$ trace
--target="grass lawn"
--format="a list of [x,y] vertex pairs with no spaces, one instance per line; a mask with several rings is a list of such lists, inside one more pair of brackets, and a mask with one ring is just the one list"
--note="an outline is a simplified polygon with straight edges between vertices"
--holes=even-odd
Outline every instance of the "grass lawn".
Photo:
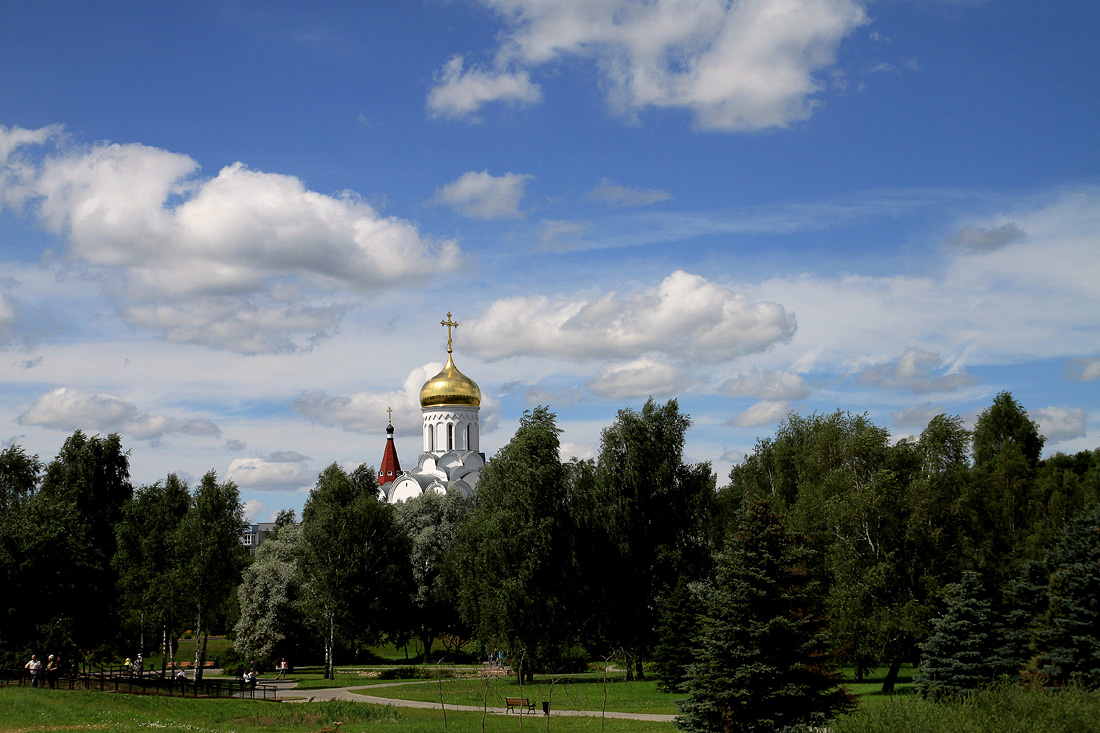
[[858,696],[862,706],[875,705],[899,695],[908,695],[916,693],[916,686],[913,680],[915,669],[911,666],[903,666],[898,675],[895,686],[893,695],[881,693],[882,684],[888,671],[886,667],[864,670],[864,682],[858,683],[852,682],[854,668],[841,668],[837,670],[842,676],[842,683],[851,693]]
[[[604,708],[605,687],[600,674],[586,674],[564,677],[536,676],[534,684],[518,685],[513,677],[443,679],[442,684],[443,704],[500,707],[505,707],[505,697],[514,696],[529,697],[540,709],[542,701],[550,701],[552,709],[598,711]],[[659,692],[653,680],[626,682],[621,675],[609,676],[606,685],[606,711],[674,714],[678,712],[675,701],[683,695]],[[399,699],[440,702],[440,684],[436,682],[361,690],[363,694]]]
[[[258,701],[184,699],[96,692],[47,690],[9,687],[0,689],[0,731],[7,733],[40,730],[59,733],[93,730],[115,733],[148,733],[149,729],[185,731],[189,733],[241,733],[245,731],[261,731],[267,733],[362,733],[381,730],[390,733],[414,733],[444,730],[444,715],[438,711],[405,709],[342,701],[319,703],[266,703]],[[534,732],[545,729],[548,720],[542,717],[488,715],[483,728],[492,733],[522,730]],[[602,730],[610,733],[673,733],[674,724],[606,719]],[[564,733],[594,733],[601,730],[601,720],[597,718],[556,718],[549,718],[550,729]],[[472,733],[483,730],[481,713],[446,713],[446,730],[450,733]]]

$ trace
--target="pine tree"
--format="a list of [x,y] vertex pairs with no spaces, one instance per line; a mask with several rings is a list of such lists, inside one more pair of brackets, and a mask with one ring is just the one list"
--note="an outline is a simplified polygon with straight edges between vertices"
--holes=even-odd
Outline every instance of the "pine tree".
[[1047,593],[1049,605],[1041,621],[1038,636],[1041,673],[1060,683],[1073,681],[1093,687],[1100,686],[1100,505],[1067,524],[1058,542],[1047,556],[1046,563],[1051,572]]
[[698,633],[700,612],[699,603],[686,582],[680,582],[662,609],[658,630],[659,641],[654,652],[655,667],[658,677],[657,688],[665,693],[679,691],[686,680],[690,664],[694,661],[693,640]]
[[838,676],[832,672],[823,620],[808,612],[815,587],[807,576],[809,553],[804,539],[787,533],[780,518],[765,501],[750,504],[718,559],[713,583],[704,596],[705,616],[697,643],[699,660],[691,667],[685,689],[689,696],[682,704],[678,724],[683,731],[739,731],[774,730],[802,723],[819,722],[853,706],[852,697],[838,687]]
[[976,573],[968,571],[950,593],[944,615],[935,621],[933,634],[921,647],[924,658],[916,681],[923,696],[935,699],[968,693],[993,680],[1001,670],[997,651],[1003,644],[997,631],[992,605],[984,590],[980,576]]

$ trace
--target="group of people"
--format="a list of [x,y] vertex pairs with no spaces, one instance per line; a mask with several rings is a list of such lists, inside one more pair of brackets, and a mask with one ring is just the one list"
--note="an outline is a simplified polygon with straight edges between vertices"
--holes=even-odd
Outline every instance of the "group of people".
[[48,684],[51,689],[55,688],[57,679],[62,671],[62,663],[59,655],[50,654],[45,664],[32,653],[31,659],[24,665],[30,676],[32,687],[44,687]]
[[128,656],[125,660],[124,665],[126,671],[132,674],[140,676],[143,674],[143,667],[144,663],[143,656],[140,652],[132,662]]

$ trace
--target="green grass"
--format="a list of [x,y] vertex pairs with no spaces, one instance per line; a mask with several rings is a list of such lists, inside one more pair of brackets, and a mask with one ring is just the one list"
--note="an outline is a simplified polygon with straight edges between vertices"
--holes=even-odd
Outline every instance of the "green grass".
[[[520,686],[513,677],[501,677],[486,679],[477,677],[446,679],[442,681],[442,696],[444,704],[501,707],[505,707],[505,698],[511,696],[529,697],[540,708],[543,701],[550,701],[552,709],[598,711],[603,709],[605,688],[600,674],[586,674],[564,677],[536,676],[535,683]],[[678,712],[675,701],[683,695],[658,692],[654,680],[625,682],[621,674],[614,677],[609,675],[606,690],[608,711],[665,714],[674,714]],[[440,702],[440,687],[437,682],[360,690],[362,694],[398,699]]]
[[916,686],[913,680],[915,669],[911,666],[902,668],[897,677],[893,695],[882,693],[880,689],[888,671],[886,667],[864,670],[863,682],[858,683],[852,682],[854,668],[841,668],[837,670],[842,676],[842,684],[853,694],[858,696],[862,706],[875,705],[896,695],[908,695],[916,693]]
[[894,733],[901,730],[910,733],[1052,733],[1100,733],[1100,694],[1088,692],[1079,688],[1070,688],[1057,693],[1041,690],[1028,691],[1017,685],[1001,685],[974,694],[962,700],[935,703],[914,695],[904,695],[884,698],[830,724],[830,733]]
[[[444,714],[438,711],[397,708],[344,701],[317,703],[266,703],[257,701],[184,699],[78,691],[56,691],[22,688],[0,688],[0,732],[47,730],[51,733],[85,732],[90,729],[112,733],[148,733],[154,731],[185,731],[189,733],[242,733],[253,730],[268,733],[360,733],[383,731],[390,733],[415,733],[444,730]],[[588,718],[550,717],[550,730],[565,733],[672,733],[674,724],[608,719]],[[490,733],[523,730],[534,732],[547,729],[546,717],[488,715],[483,728]],[[447,733],[472,733],[482,731],[482,714],[446,712]]]

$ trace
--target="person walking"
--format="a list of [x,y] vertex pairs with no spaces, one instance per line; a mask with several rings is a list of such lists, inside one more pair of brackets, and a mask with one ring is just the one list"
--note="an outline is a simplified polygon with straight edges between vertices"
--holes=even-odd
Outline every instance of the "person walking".
[[288,668],[288,664],[284,656],[281,660],[279,664],[279,670],[278,679],[285,679]]
[[33,653],[31,658],[25,665],[25,669],[29,671],[31,679],[31,687],[39,687],[41,684],[41,676],[43,668],[42,662]]

